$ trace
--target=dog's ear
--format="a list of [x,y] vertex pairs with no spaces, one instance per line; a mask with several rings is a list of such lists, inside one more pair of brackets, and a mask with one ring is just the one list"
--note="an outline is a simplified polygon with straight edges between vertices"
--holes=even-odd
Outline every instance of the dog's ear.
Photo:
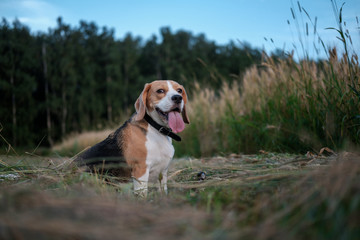
[[185,104],[182,111],[182,116],[184,123],[189,124],[190,122],[187,114]]
[[143,119],[145,115],[146,109],[146,101],[149,90],[151,86],[151,84],[145,84],[144,88],[142,92],[135,103],[136,114],[135,119],[137,121],[139,121]]
[[184,102],[184,104],[182,112],[182,116],[184,123],[189,124],[190,122],[186,111],[187,95],[185,90],[182,86],[182,95]]

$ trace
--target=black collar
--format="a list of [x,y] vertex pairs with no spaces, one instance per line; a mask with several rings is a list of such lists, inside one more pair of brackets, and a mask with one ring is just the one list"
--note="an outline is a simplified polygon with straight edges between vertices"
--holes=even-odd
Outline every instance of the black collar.
[[181,137],[172,132],[172,130],[166,127],[162,126],[156,122],[146,113],[145,114],[144,119],[152,126],[156,129],[162,134],[170,137],[176,141],[181,141]]

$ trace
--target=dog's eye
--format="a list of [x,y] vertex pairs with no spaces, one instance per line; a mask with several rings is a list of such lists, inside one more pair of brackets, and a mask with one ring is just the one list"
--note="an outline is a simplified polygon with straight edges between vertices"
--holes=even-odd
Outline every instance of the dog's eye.
[[181,94],[182,93],[182,89],[178,88],[180,89],[177,89],[177,92]]
[[166,92],[162,89],[158,89],[156,92],[160,94]]

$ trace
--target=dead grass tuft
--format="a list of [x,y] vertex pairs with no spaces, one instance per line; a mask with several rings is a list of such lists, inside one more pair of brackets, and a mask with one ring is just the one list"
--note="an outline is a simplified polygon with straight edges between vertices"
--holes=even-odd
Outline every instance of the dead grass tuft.
[[108,129],[104,129],[106,130],[98,131],[91,131],[78,134],[74,134],[67,137],[60,143],[56,145],[52,148],[53,151],[62,152],[69,154],[75,154],[84,149],[90,147],[103,140],[115,130]]

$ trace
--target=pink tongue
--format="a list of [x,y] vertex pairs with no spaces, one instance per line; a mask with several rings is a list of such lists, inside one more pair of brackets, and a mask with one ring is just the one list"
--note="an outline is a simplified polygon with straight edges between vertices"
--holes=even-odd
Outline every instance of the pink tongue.
[[185,127],[185,125],[181,116],[179,112],[172,111],[174,112],[168,112],[169,126],[175,134],[176,133],[183,131]]

